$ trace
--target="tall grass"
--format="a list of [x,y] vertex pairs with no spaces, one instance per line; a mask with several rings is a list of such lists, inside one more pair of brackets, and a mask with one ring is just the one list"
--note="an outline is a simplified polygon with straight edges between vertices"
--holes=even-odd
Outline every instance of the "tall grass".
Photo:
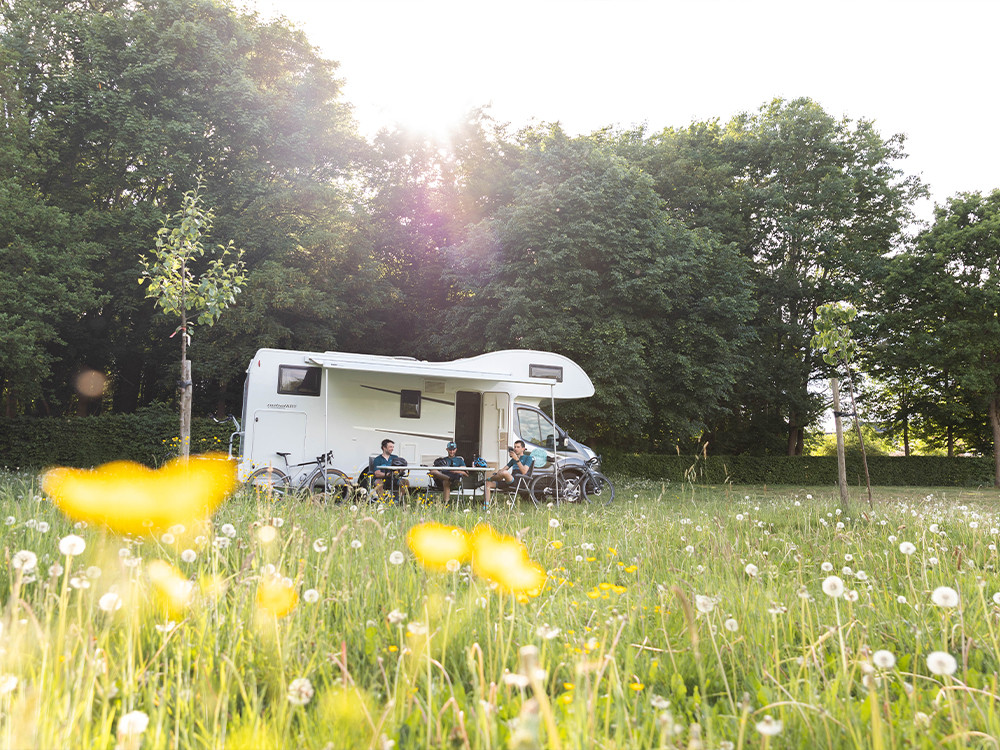
[[[41,496],[33,476],[8,475],[0,479],[0,533],[6,564],[0,574],[4,607],[0,648],[0,743],[3,747],[266,748],[398,748],[921,747],[995,747],[1000,734],[998,528],[995,491],[882,490],[874,513],[839,514],[835,493],[826,489],[696,488],[619,480],[617,502],[612,507],[484,508],[415,503],[403,509],[354,503],[331,505],[238,494],[209,523],[151,538],[122,538],[95,528],[76,528]],[[424,571],[406,547],[406,530],[427,519],[471,529],[480,522],[522,539],[530,555],[549,571],[546,587],[538,597],[505,595],[464,567],[448,574]],[[191,590],[165,587],[149,574],[155,559],[174,565]],[[260,592],[272,581],[287,583],[298,596],[276,610]],[[935,674],[927,664],[931,652],[950,653],[958,663],[953,674]],[[60,554],[59,541],[71,533],[83,537],[87,547],[78,557]],[[845,583],[845,595],[832,599],[822,586],[834,574]],[[941,586],[957,591],[958,606],[938,606]]]

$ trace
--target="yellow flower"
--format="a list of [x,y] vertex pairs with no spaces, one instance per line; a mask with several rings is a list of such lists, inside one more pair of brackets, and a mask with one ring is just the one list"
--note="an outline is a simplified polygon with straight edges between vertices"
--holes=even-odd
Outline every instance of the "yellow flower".
[[147,565],[147,574],[161,602],[172,616],[178,616],[190,605],[193,591],[193,584],[172,565],[162,560],[154,560]]
[[473,531],[472,548],[473,570],[477,575],[495,582],[507,591],[535,596],[539,595],[546,579],[546,574],[543,568],[528,557],[527,550],[520,541],[512,537],[500,535],[487,525],[480,525]]
[[549,543],[550,547],[557,550],[563,548],[563,542],[559,540],[553,540]]
[[93,470],[59,468],[48,471],[43,479],[43,489],[63,512],[78,520],[102,524],[117,532],[138,534],[165,529],[176,524],[188,525],[210,516],[221,502],[236,486],[235,465],[224,456],[216,454],[172,461],[156,471],[136,463],[124,461],[110,463]]
[[259,609],[278,618],[285,617],[294,609],[298,602],[298,595],[293,586],[287,586],[280,577],[270,577],[260,582],[256,596],[256,602]]
[[629,688],[635,692],[639,692],[645,688],[643,683],[637,681],[637,682],[630,683]]
[[412,527],[407,535],[407,543],[416,557],[424,566],[434,570],[447,571],[449,561],[456,560],[460,564],[466,562],[470,555],[469,537],[466,531],[460,528],[429,522]]

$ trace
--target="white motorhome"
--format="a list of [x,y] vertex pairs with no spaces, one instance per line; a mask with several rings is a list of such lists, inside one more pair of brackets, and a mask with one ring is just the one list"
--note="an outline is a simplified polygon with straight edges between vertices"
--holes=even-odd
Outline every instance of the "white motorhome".
[[[382,439],[391,438],[396,444],[395,453],[412,465],[428,465],[445,454],[445,443],[454,440],[467,464],[482,456],[490,467],[502,466],[508,461],[507,446],[522,438],[528,448],[557,449],[561,459],[586,461],[595,453],[566,435],[540,407],[554,401],[591,397],[595,388],[586,373],[572,360],[554,353],[529,350],[505,350],[447,362],[426,362],[407,357],[260,349],[249,364],[245,386],[239,462],[239,478],[244,481],[255,469],[270,466],[282,469],[288,465],[309,461],[332,450],[331,466],[344,472],[354,482],[379,452]],[[416,487],[425,484],[427,474],[414,472],[410,479]]]

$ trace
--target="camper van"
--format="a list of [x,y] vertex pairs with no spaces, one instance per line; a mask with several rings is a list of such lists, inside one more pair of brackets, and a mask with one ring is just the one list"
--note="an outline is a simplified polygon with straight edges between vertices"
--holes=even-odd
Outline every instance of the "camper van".
[[[430,465],[445,453],[446,442],[454,441],[467,466],[481,456],[492,470],[506,465],[509,445],[521,438],[529,451],[540,448],[566,462],[587,461],[595,452],[569,437],[540,407],[551,405],[553,412],[558,401],[591,397],[595,391],[589,376],[572,360],[554,353],[529,350],[503,350],[448,362],[428,362],[405,357],[260,349],[249,364],[245,385],[238,474],[243,481],[262,466],[282,469],[332,454],[327,464],[354,483],[378,453],[384,437],[395,441],[395,453],[412,465]],[[427,473],[411,472],[410,485],[426,486]]]

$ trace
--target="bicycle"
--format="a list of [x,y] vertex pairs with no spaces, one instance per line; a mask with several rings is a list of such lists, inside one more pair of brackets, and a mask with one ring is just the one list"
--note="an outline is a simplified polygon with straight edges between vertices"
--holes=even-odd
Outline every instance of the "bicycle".
[[[332,451],[311,461],[290,465],[287,460],[290,453],[280,451],[275,453],[285,460],[285,470],[270,466],[257,469],[246,479],[246,484],[256,489],[272,493],[283,494],[292,490],[304,490],[311,494],[321,494],[332,497],[336,500],[343,500],[353,488],[349,477],[344,472],[326,465],[332,461]],[[315,466],[312,470],[299,468]]]
[[533,480],[530,491],[532,500],[537,506],[551,502],[588,503],[610,504],[614,498],[614,486],[606,476],[596,470],[596,465],[600,463],[600,456],[596,456],[581,464],[574,463],[563,469],[561,462],[557,462],[553,473],[540,474]]
[[237,430],[230,434],[228,445],[228,457],[233,460],[234,456],[233,446],[234,440],[238,437],[242,440],[243,434],[239,422],[235,416],[230,414],[226,415],[225,419],[218,419],[214,414],[209,417],[217,424],[223,424],[231,421]]

